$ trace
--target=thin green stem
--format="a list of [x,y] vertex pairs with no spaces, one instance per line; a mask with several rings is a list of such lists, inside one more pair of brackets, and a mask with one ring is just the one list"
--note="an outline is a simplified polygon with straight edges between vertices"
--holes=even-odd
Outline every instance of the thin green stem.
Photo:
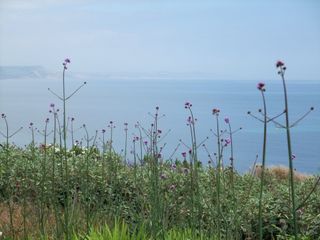
[[262,240],[263,238],[262,214],[263,200],[263,190],[264,182],[265,168],[266,156],[266,152],[267,132],[267,110],[265,97],[264,93],[264,89],[262,89],[261,92],[263,101],[264,113],[264,128],[263,143],[262,162],[261,173],[260,186],[259,205],[259,239]]

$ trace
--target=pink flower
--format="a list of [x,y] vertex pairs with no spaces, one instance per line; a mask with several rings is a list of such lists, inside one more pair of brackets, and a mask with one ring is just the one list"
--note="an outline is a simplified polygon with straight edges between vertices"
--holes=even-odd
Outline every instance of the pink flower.
[[257,88],[261,91],[264,90],[265,84],[261,82],[257,84]]
[[229,145],[231,142],[231,140],[229,139],[225,139],[224,142],[225,142],[224,145],[225,147]]
[[284,66],[284,63],[282,61],[278,60],[276,64],[277,69],[278,68]]

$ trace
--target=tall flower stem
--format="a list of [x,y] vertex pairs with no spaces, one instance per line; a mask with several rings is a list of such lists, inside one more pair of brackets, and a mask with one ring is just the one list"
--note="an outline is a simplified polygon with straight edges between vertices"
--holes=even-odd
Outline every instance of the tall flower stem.
[[[63,119],[62,134],[63,142],[62,140],[63,147],[59,147],[62,149],[63,155],[61,160],[65,161],[64,162],[64,169],[62,169],[64,172],[65,187],[64,202],[64,220],[65,234],[66,240],[70,240],[70,233],[71,235],[69,224],[69,171],[67,153],[67,131],[66,110],[66,102],[86,84],[86,82],[85,82],[81,85],[74,91],[68,96],[66,96],[65,81],[65,72],[67,69],[67,65],[71,62],[69,58],[66,58],[63,63],[62,85],[62,97],[57,94],[49,89],[48,90],[63,102]],[[62,171],[62,175],[63,177],[63,173]]]
[[297,235],[298,229],[297,230],[296,209],[295,195],[294,182],[294,171],[293,167],[292,150],[291,146],[290,127],[289,116],[288,101],[286,85],[285,80],[285,76],[284,78],[286,68],[283,62],[279,61],[278,61],[276,65],[277,68],[279,68],[279,72],[278,72],[281,77],[283,85],[284,95],[285,108],[286,126],[285,126],[287,138],[288,155],[289,167],[289,181],[291,197],[292,218],[294,229],[294,233],[295,239],[297,239]]
[[265,173],[266,151],[267,133],[267,110],[265,97],[264,92],[265,91],[264,84],[260,83],[258,86],[258,88],[261,92],[262,97],[263,101],[263,107],[264,121],[263,119],[264,127],[263,144],[262,159],[262,163],[260,185],[259,204],[259,239],[262,240],[263,238],[262,216],[262,212],[263,200],[262,202],[263,194],[264,179]]
[[222,166],[221,161],[221,146],[220,137],[219,118],[219,111],[218,109],[214,109],[213,112],[216,116],[216,125],[217,139],[218,153],[217,172],[216,176],[217,180],[216,179],[217,185],[217,211],[218,217],[217,221],[218,239],[220,240],[221,238],[221,226],[220,222],[221,212],[221,206],[220,202],[221,198],[220,193],[221,195],[221,170]]

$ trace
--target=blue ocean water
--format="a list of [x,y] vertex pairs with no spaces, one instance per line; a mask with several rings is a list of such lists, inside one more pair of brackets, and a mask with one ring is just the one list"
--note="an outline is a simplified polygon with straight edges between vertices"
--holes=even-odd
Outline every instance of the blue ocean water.
[[[164,133],[170,131],[166,138],[162,140],[161,145],[166,143],[163,153],[164,158],[169,158],[181,139],[188,145],[190,144],[190,135],[186,124],[189,113],[184,107],[184,103],[188,101],[193,104],[192,110],[197,120],[196,126],[198,143],[209,137],[205,143],[212,156],[216,149],[216,140],[210,129],[215,129],[215,121],[212,115],[212,108],[220,108],[221,128],[227,128],[223,121],[223,117],[229,117],[234,130],[242,126],[242,130],[236,133],[233,138],[236,169],[241,172],[246,172],[252,165],[258,153],[258,162],[261,162],[263,124],[246,114],[249,110],[259,116],[258,108],[262,108],[262,101],[260,92],[256,88],[256,82],[252,81],[171,80],[121,80],[85,79],[88,84],[69,100],[67,106],[69,116],[75,118],[74,125],[80,127],[84,122],[93,136],[95,130],[107,129],[108,121],[113,121],[117,127],[113,130],[115,150],[119,152],[124,148],[124,121],[129,124],[129,138],[132,139],[138,132],[133,125],[138,121],[147,129],[153,120],[149,113],[153,113],[158,105],[160,109],[160,114],[166,114],[159,122],[159,127]],[[22,126],[25,128],[10,140],[20,145],[31,143],[31,135],[28,126],[31,121],[40,129],[43,128],[45,119],[52,116],[48,113],[50,102],[61,108],[62,104],[47,89],[48,87],[57,92],[61,91],[61,82],[57,80],[25,79],[9,79],[0,81],[0,112],[6,114],[12,131]],[[310,173],[320,173],[320,144],[319,140],[320,130],[320,81],[287,81],[289,102],[290,122],[293,123],[313,106],[316,109],[295,127],[291,129],[293,152],[296,156],[294,160],[294,166],[298,171]],[[268,127],[267,158],[267,165],[288,165],[288,160],[285,130],[270,123]],[[266,81],[266,97],[269,116],[274,116],[283,111],[284,107],[282,84],[280,80]],[[67,79],[67,91],[71,93],[83,80],[76,79]],[[199,146],[199,157],[203,163],[207,163],[208,157],[204,148]],[[187,147],[181,145],[174,156],[181,159],[181,153],[189,151]],[[79,129],[76,133],[76,138],[80,140],[84,137],[84,131]],[[229,149],[225,148],[225,164],[229,164]],[[0,130],[4,132],[4,122],[0,121]],[[41,142],[42,136],[38,133],[36,141]],[[280,117],[278,121],[284,123],[284,118]]]

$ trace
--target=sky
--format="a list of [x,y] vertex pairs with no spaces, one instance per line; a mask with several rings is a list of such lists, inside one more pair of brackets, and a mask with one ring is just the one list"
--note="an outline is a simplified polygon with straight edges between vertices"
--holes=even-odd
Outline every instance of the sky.
[[175,76],[197,75],[212,79],[233,80],[263,80],[276,77],[275,61],[282,60],[288,67],[287,76],[292,79],[303,80],[320,80],[320,0],[272,0],[266,1],[232,0],[107,0],[0,0],[0,66],[18,66],[40,65],[51,71],[60,70],[63,59],[69,57],[72,62],[69,71],[91,73],[124,73],[129,75],[138,73],[167,74]]

